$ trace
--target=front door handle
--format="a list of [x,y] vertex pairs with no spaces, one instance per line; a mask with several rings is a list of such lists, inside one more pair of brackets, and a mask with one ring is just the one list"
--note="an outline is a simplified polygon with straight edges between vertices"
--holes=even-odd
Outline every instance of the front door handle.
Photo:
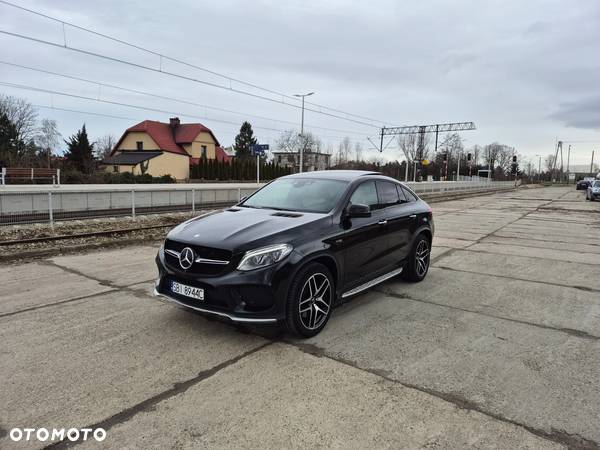
[[382,220],[378,221],[378,225],[386,225],[387,223],[387,219]]
[[410,218],[413,219],[411,218],[416,218],[416,214],[413,214],[409,215],[409,219]]

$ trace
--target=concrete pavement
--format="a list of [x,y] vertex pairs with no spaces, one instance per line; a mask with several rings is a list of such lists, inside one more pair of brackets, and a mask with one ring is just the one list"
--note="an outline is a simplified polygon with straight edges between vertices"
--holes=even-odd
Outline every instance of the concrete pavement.
[[397,280],[385,283],[337,308],[325,331],[309,341],[292,340],[273,327],[249,331],[189,313],[151,298],[155,245],[127,247],[0,267],[0,361],[0,448],[43,448],[49,442],[11,442],[7,433],[14,427],[103,427],[108,437],[100,444],[89,440],[80,446],[98,448],[306,448],[323,447],[346,448],[599,448],[600,433],[600,203],[585,202],[582,193],[563,188],[543,188],[514,191],[433,204],[436,227],[432,267],[426,281],[414,285]]

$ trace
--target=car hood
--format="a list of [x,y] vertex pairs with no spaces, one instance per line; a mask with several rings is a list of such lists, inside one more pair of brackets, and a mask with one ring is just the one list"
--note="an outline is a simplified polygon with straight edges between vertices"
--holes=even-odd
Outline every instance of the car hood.
[[168,233],[167,238],[180,242],[196,245],[229,250],[235,253],[247,250],[259,246],[280,243],[293,243],[293,240],[299,237],[298,228],[302,228],[302,234],[311,232],[311,228],[318,227],[319,222],[332,219],[325,214],[283,211],[278,211],[270,209],[260,209],[236,207],[191,219],[177,226]]

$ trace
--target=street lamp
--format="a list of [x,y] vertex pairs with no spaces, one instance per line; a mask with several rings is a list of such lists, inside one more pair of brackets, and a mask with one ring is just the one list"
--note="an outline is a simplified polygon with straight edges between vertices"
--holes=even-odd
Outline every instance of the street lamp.
[[[314,94],[314,92],[309,92],[311,93],[303,94],[294,94],[295,98],[296,97],[302,98],[302,104],[301,127],[301,131],[300,135],[302,139],[303,137],[304,117],[304,113],[305,97],[309,96]],[[301,173],[303,170],[303,142],[301,142],[299,153],[299,172]]]

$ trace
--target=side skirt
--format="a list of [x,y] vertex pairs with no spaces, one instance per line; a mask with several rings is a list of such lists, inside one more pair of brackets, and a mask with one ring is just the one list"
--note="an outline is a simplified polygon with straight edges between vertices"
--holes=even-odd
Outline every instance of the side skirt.
[[371,280],[348,291],[342,294],[342,299],[355,295],[361,292],[379,284],[389,279],[398,275],[403,271],[402,267],[394,270]]

